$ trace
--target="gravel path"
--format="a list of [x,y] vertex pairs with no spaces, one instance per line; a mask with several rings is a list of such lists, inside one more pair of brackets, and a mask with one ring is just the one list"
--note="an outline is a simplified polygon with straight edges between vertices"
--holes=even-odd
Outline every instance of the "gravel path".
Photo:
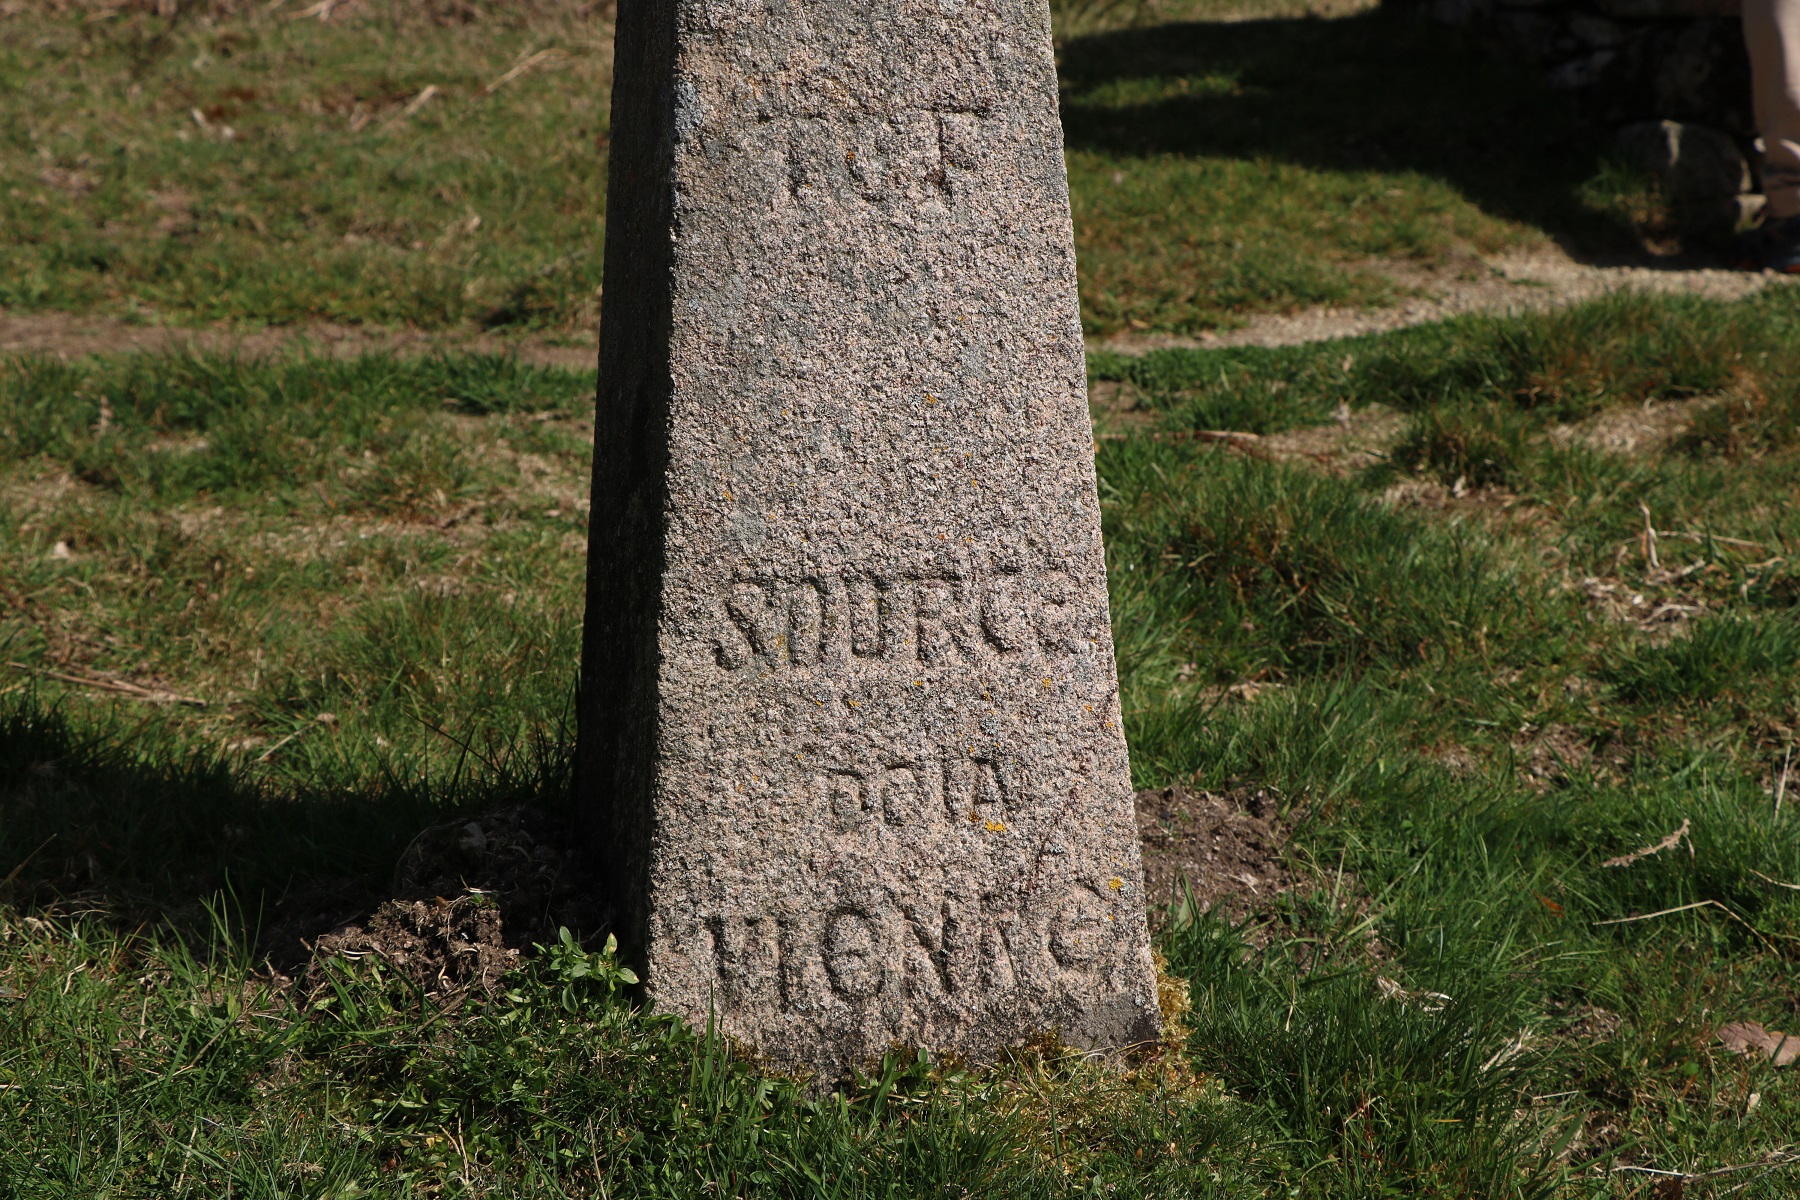
[[1386,264],[1381,269],[1414,294],[1393,307],[1374,309],[1316,308],[1289,314],[1267,314],[1251,317],[1241,327],[1184,338],[1162,335],[1127,335],[1089,340],[1088,349],[1135,354],[1158,348],[1289,345],[1392,330],[1469,313],[1511,313],[1560,306],[1621,288],[1700,295],[1723,300],[1742,298],[1769,286],[1789,284],[1789,277],[1680,264],[1604,266],[1581,263],[1555,247],[1488,259],[1485,273],[1464,278]]
[[428,333],[412,330],[317,324],[244,330],[178,328],[128,323],[108,318],[57,313],[18,313],[0,309],[0,354],[46,354],[70,360],[88,355],[189,349],[257,357],[292,350],[340,359],[383,350],[405,355],[427,355],[440,352],[514,352],[523,362],[590,370],[597,364],[597,341],[571,345],[568,341],[452,332]]
[[[1457,276],[1388,263],[1379,267],[1412,294],[1395,306],[1373,309],[1315,308],[1292,313],[1255,315],[1236,328],[1186,338],[1152,333],[1089,339],[1088,349],[1132,353],[1174,347],[1280,346],[1386,331],[1475,312],[1507,313],[1555,307],[1623,287],[1734,300],[1796,279],[1674,262],[1662,266],[1584,264],[1553,247],[1488,259],[1482,270]],[[412,355],[451,351],[511,352],[531,363],[591,370],[597,357],[594,339],[549,339],[318,324],[245,331],[132,324],[110,318],[51,313],[18,313],[0,309],[0,354],[43,353],[70,359],[92,354],[183,348],[259,356],[295,349],[337,358],[383,350]]]

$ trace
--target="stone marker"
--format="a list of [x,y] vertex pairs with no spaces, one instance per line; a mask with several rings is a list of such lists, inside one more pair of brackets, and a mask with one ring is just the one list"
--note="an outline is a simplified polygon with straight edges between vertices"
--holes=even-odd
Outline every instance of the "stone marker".
[[579,769],[584,821],[601,854],[622,940],[637,952],[654,1005],[721,1029],[778,1062],[837,1072],[900,1043],[980,1057],[1044,1031],[1081,1046],[1121,1047],[1157,1037],[1158,1012],[1110,629],[1049,18],[1044,0],[623,0],[619,8]]

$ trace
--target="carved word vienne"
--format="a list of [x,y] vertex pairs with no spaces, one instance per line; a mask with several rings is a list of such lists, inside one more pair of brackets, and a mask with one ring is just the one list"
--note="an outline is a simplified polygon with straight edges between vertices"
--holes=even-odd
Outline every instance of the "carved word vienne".
[[787,1012],[806,1012],[823,1007],[831,997],[850,1004],[909,997],[930,1002],[1008,995],[1029,982],[1060,974],[1089,985],[1121,905],[1117,893],[1102,885],[1072,884],[1032,904],[994,892],[941,899],[933,904],[840,903],[819,914],[796,916],[756,913],[711,917],[704,921],[702,954],[711,959],[721,1011],[768,1007]]

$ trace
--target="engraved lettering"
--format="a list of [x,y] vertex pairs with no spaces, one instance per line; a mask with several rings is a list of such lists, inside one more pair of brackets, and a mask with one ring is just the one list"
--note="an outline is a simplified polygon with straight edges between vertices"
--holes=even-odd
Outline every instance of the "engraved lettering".
[[780,924],[781,972],[781,987],[783,1006],[787,1011],[808,1011],[816,1006],[817,993],[808,977],[808,965],[816,962],[817,926],[784,919]]
[[968,762],[957,755],[951,754],[945,756],[942,763],[942,773],[943,779],[942,794],[946,810],[952,819],[961,818],[973,819],[973,809],[969,801]]
[[973,779],[972,808],[979,815],[985,808],[1002,815],[1010,815],[1008,802],[1008,788],[998,763],[989,759],[978,758],[971,761]]
[[1035,623],[1040,644],[1046,652],[1078,653],[1082,647],[1079,635],[1074,627],[1075,607],[1067,578],[1059,572],[1046,574],[1042,580],[1040,594],[1041,599]]
[[727,1007],[736,1007],[753,1001],[762,996],[778,980],[780,951],[775,923],[771,918],[760,916],[743,917],[713,917],[709,923],[714,945],[714,961],[723,1001]]
[[945,584],[921,583],[915,588],[915,611],[916,644],[919,661],[929,664],[954,661],[957,657],[950,634],[944,627],[946,617],[950,609],[950,588]]
[[880,782],[880,803],[884,818],[889,825],[917,824],[923,820],[925,806],[921,783],[916,772],[910,767],[898,766],[884,770]]
[[909,974],[926,979],[930,991],[940,994],[956,991],[956,982],[952,967],[952,957],[959,943],[960,927],[953,902],[945,901],[939,913],[935,915],[925,908],[909,908],[904,912],[912,939],[905,951]]
[[910,659],[915,652],[916,642],[908,627],[907,611],[911,598],[907,593],[907,589],[890,581],[883,580],[878,582],[879,639],[877,652],[883,660]]
[[979,912],[969,913],[965,906],[953,905],[947,902],[944,908],[944,922],[942,930],[942,943],[948,978],[952,991],[966,991],[979,981],[973,978],[969,969],[973,955],[977,952],[980,917]]
[[984,756],[960,757],[946,756],[944,768],[946,810],[954,817],[977,823],[992,821],[1004,823],[1015,815],[1010,798],[1015,790],[1010,770],[1005,770],[999,762]]
[[842,660],[848,650],[847,603],[843,582],[834,576],[820,576],[809,581],[818,598],[820,626],[819,631],[819,663],[828,663]]
[[983,634],[993,648],[1001,652],[1021,652],[1029,648],[1032,639],[1031,618],[1019,591],[1019,582],[1016,576],[1005,574],[990,584],[982,600],[981,623]]
[[734,1010],[747,1004],[774,1005],[786,1011],[803,1011],[814,1004],[824,985],[844,1001],[862,1001],[883,992],[891,973],[911,994],[949,998],[970,993],[1002,993],[1032,984],[1044,955],[1064,971],[1091,972],[1105,960],[1112,906],[1097,888],[1079,884],[1068,890],[1058,904],[1027,923],[1011,898],[999,893],[985,893],[978,904],[951,898],[870,909],[864,901],[838,904],[822,920],[764,915],[713,917],[704,924],[712,935],[720,1007]]
[[879,149],[862,129],[857,129],[852,135],[853,140],[841,158],[853,187],[861,198],[872,204],[881,202],[886,182]]
[[851,909],[841,909],[827,919],[824,954],[826,971],[834,991],[846,999],[862,999],[875,995],[882,988],[883,976],[879,934],[874,921],[864,913]]
[[736,626],[755,655],[772,658],[780,647],[778,625],[771,595],[772,587],[761,582],[741,580],[732,587],[726,606]]
[[920,661],[927,663],[974,661],[979,652],[967,609],[969,589],[962,581],[924,582],[917,587],[917,642]]
[[846,770],[825,772],[815,777],[814,790],[820,809],[830,814],[833,821],[840,830],[848,830],[862,823],[865,809],[863,779],[857,772]]
[[984,139],[980,127],[980,118],[973,113],[941,110],[937,114],[937,130],[940,158],[945,165],[964,170],[975,170],[979,164]]
[[719,638],[715,644],[715,656],[719,665],[729,670],[734,670],[744,667],[750,661],[751,655],[748,647],[733,629],[733,633]]
[[795,199],[806,199],[809,191],[814,198],[826,193],[826,182],[821,164],[828,164],[835,156],[835,136],[828,121],[800,116],[790,125],[787,153],[787,181],[789,194]]
[[1016,915],[1002,907],[998,896],[984,896],[984,906],[988,911],[988,925],[980,934],[979,968],[977,977],[979,986],[988,992],[1003,992],[1013,990],[1018,985],[1018,975],[1012,954],[1010,934],[1017,921]]
[[1036,576],[1009,571],[982,581],[966,578],[962,568],[948,567],[925,573],[891,577],[861,571],[802,576],[760,575],[731,583],[722,605],[729,619],[716,641],[716,658],[724,668],[738,669],[757,657],[770,666],[816,666],[850,656],[904,664],[950,665],[1036,654],[1052,656],[1081,653],[1087,647],[1079,629],[1080,612],[1067,577],[1057,572]]
[[1053,919],[1050,931],[1049,947],[1055,960],[1066,968],[1081,969],[1090,967],[1099,959],[1107,928],[1107,904],[1092,889],[1079,886],[1064,902]]
[[865,575],[856,575],[846,580],[846,597],[851,653],[858,658],[872,658],[880,656],[883,650],[882,621],[884,603],[881,589],[873,578]]
[[789,602],[789,621],[788,646],[790,659],[797,665],[814,665],[823,657],[824,647],[825,602],[820,587],[815,581],[806,580],[793,589]]

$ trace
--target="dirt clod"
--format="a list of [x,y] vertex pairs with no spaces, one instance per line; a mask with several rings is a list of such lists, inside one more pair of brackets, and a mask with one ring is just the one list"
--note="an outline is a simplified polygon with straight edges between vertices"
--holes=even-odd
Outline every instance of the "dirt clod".
[[598,909],[566,825],[531,806],[518,806],[431,827],[420,833],[399,858],[388,898],[365,915],[340,923],[311,942],[306,977],[315,983],[321,980],[321,962],[334,957],[354,962],[372,957],[439,998],[471,988],[491,993],[532,944],[552,942],[560,925],[580,933],[598,932],[609,916]]
[[1574,1007],[1567,1015],[1567,1019],[1560,1031],[1562,1035],[1587,1043],[1597,1043],[1609,1040],[1615,1036],[1623,1025],[1623,1019],[1616,1013],[1602,1007],[1584,1003]]
[[1593,750],[1589,734],[1573,725],[1553,723],[1513,739],[1519,767],[1527,784],[1541,791],[1553,785],[1564,785],[1591,772]]
[[520,950],[506,944],[504,923],[499,907],[483,894],[465,894],[452,899],[392,900],[382,903],[364,924],[350,926],[318,939],[315,963],[335,957],[355,962],[374,957],[427,992],[441,996],[471,986],[491,994],[507,971],[517,964]]

